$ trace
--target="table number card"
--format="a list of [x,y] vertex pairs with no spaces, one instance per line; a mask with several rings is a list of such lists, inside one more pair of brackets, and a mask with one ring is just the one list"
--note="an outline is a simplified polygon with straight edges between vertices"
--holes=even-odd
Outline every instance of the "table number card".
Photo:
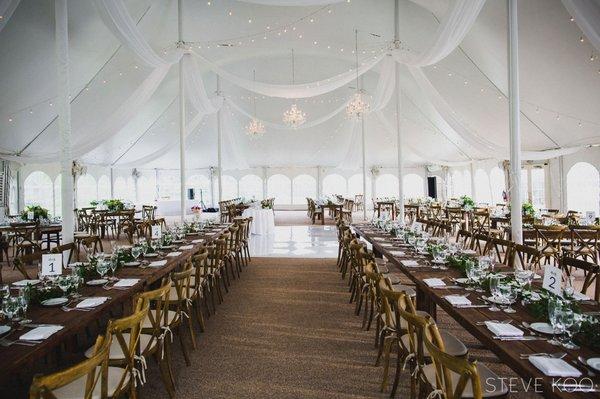
[[151,226],[151,238],[154,239],[160,239],[162,236],[162,230],[160,225],[155,225]]
[[42,265],[41,276],[54,276],[62,274],[62,254],[42,254]]
[[558,268],[550,265],[546,265],[544,271],[543,288],[551,292],[556,295],[562,295],[562,271]]

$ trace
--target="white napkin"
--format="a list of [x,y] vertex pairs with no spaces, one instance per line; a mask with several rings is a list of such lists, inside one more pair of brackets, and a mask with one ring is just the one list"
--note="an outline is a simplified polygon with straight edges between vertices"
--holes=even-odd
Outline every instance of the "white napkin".
[[193,245],[186,245],[179,247],[179,250],[189,250],[193,249]]
[[50,326],[46,326],[38,327],[24,334],[19,337],[20,340],[41,340],[46,339],[52,335],[63,328],[63,326],[57,325]]
[[76,305],[76,308],[92,308],[100,305],[107,301],[110,297],[94,297],[92,298],[87,298],[80,302]]
[[577,369],[572,366],[562,359],[552,358],[541,356],[530,356],[529,359],[530,362],[547,376],[558,377],[581,377],[581,372]]
[[27,286],[28,284],[33,285],[40,283],[40,280],[36,279],[25,279],[13,283],[13,285],[18,286]]
[[147,266],[151,267],[160,267],[166,265],[167,261],[168,260],[159,260],[161,261],[156,261],[152,262]]
[[496,336],[505,337],[520,337],[524,335],[524,332],[518,328],[510,324],[505,323],[501,323],[486,321],[485,324],[488,329]]
[[196,244],[204,242],[204,240],[202,239],[194,239],[196,240],[192,240],[192,243]]
[[438,278],[428,278],[423,280],[429,287],[441,287],[446,286],[446,283],[442,280]]
[[130,278],[132,279],[122,279],[117,282],[112,286],[116,287],[129,287],[133,286],[139,282],[139,279],[135,278]]
[[448,295],[444,297],[452,306],[466,306],[471,305],[471,301],[467,298],[465,296],[457,295]]
[[402,261],[402,265],[406,267],[418,267],[419,265],[417,261],[413,260],[404,260],[406,261]]
[[174,251],[176,252],[171,252],[167,254],[167,257],[176,257],[181,255],[183,253],[179,251]]
[[402,257],[400,256],[405,256],[405,253],[402,251],[390,251],[390,255],[391,253],[393,256]]

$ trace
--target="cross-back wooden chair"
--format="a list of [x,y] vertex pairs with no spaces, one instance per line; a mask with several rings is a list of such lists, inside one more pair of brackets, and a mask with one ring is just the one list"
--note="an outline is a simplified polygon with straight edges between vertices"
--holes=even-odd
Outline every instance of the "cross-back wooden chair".
[[490,227],[490,215],[489,210],[480,210],[472,212],[472,232],[475,234],[488,234]]
[[504,381],[482,363],[450,354],[447,350],[439,330],[435,323],[430,320],[422,335],[424,347],[428,352],[433,362],[423,367],[423,375],[433,391],[439,393],[442,398],[449,399],[474,398],[476,399],[504,397],[508,395],[508,388]]
[[540,268],[541,254],[537,248],[521,244],[514,243],[513,248],[514,255],[512,260],[511,267],[514,269],[521,268],[519,269],[534,270]]
[[[57,254],[59,253],[63,254],[63,266],[67,266],[72,261],[73,257],[73,256],[77,251],[76,245],[72,242],[73,243],[62,244],[53,248],[50,253],[54,253]],[[65,262],[65,257],[66,259],[66,265]]]
[[491,238],[489,235],[480,233],[474,233],[472,237],[472,249],[476,251],[478,255],[487,255],[489,250],[491,249],[490,242],[491,242]]
[[27,266],[32,264],[36,266],[35,273],[31,276],[37,276],[37,268],[42,258],[42,252],[37,252],[35,253],[22,255],[14,258],[13,261],[13,267],[21,273],[25,279],[30,279],[31,277],[27,270]]
[[596,301],[600,301],[600,284],[598,276],[600,275],[600,265],[563,254],[561,261],[561,267],[569,277],[576,272],[583,273],[583,283],[580,292],[586,296],[588,291],[592,288],[592,298]]
[[562,253],[563,239],[567,231],[567,226],[561,225],[548,226],[536,225],[534,226],[536,233],[536,245],[544,259],[545,263],[549,263],[551,259],[556,264],[560,263],[560,258]]
[[183,335],[181,329],[181,325],[185,323],[187,326],[192,346],[192,349],[196,350],[196,342],[192,319],[193,313],[193,297],[195,288],[191,280],[195,272],[190,261],[184,265],[184,270],[177,272],[171,274],[172,285],[170,297],[170,306],[175,312],[174,318],[170,324],[178,328],[178,335],[182,351],[187,365],[191,364],[187,349],[183,339]]
[[65,396],[72,397],[80,397],[86,399],[98,398],[103,399],[108,398],[110,394],[115,392],[115,386],[109,386],[108,372],[109,374],[108,358],[111,342],[111,336],[98,336],[95,343],[92,356],[73,366],[63,370],[47,375],[38,375],[34,376],[29,392],[29,399],[57,399]]
[[588,260],[592,262],[598,262],[598,250],[600,247],[600,226],[596,225],[592,225],[590,226],[570,226],[571,234],[571,243],[570,248],[563,248],[563,252],[568,252],[571,256],[576,258],[580,257],[584,260]]
[[514,244],[512,241],[499,238],[492,237],[488,243],[488,247],[485,252],[490,255],[498,262],[506,266],[511,266],[513,262],[514,250]]
[[169,340],[171,337],[170,322],[172,319],[170,312],[170,304],[171,282],[170,277],[165,277],[161,282],[161,286],[156,289],[143,292],[137,295],[135,301],[142,301],[147,302],[150,306],[148,313],[142,325],[140,337],[140,348],[141,354],[146,358],[153,356],[159,366],[162,381],[171,399],[175,398],[175,384],[171,364],[171,358]]
[[18,256],[29,253],[37,252],[41,251],[41,243],[39,239],[40,237],[39,222],[35,222],[13,223],[12,222],[10,231],[14,236],[13,240],[14,246],[14,256]]

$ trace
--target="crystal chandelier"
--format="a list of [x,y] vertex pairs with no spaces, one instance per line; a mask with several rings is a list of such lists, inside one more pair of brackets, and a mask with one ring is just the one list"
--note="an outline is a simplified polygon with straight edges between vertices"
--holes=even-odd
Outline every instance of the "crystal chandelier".
[[253,137],[258,137],[262,136],[265,132],[265,129],[264,124],[255,118],[252,118],[248,125],[245,127],[247,135]]
[[296,104],[292,104],[290,108],[284,112],[283,116],[283,120],[289,127],[295,128],[305,123],[306,119],[306,115],[303,111],[298,108]]
[[[248,125],[245,127],[247,135],[254,138],[262,136],[265,132],[265,126],[261,121],[256,118],[256,96],[253,96],[253,108],[254,114]],[[256,82],[256,75],[254,69],[253,76],[254,82]]]
[[368,112],[370,107],[367,101],[363,97],[363,90],[360,89],[359,82],[358,43],[358,30],[355,30],[355,55],[356,87],[356,92],[353,97],[349,102],[346,107],[346,113],[349,118],[360,119]]
[[351,101],[347,104],[346,109],[346,113],[349,118],[353,118],[360,119],[369,111],[370,105],[364,100],[361,92],[356,92]]
[[[306,119],[306,114],[302,110],[298,108],[294,102],[289,109],[285,111],[283,115],[283,119],[284,123],[290,127],[295,128],[305,123]],[[295,82],[295,70],[294,55],[294,51],[292,48],[292,86]]]

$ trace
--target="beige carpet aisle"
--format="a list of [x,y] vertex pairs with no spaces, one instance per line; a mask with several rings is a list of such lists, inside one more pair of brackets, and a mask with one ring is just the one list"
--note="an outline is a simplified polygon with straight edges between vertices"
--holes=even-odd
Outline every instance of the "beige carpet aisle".
[[[250,266],[243,272],[241,280],[235,281],[223,304],[217,310],[217,314],[208,320],[206,333],[200,335],[198,349],[191,353],[192,367],[185,367],[178,345],[173,346],[177,374],[178,398],[380,398],[388,395],[378,393],[377,382],[381,371],[373,366],[374,354],[371,334],[360,331],[358,318],[353,317],[345,284],[336,271],[335,260],[255,258]],[[161,384],[155,367],[151,367],[149,382],[142,388],[141,397],[158,399],[168,397]]]
[[[251,264],[233,284],[222,305],[217,308],[217,314],[208,319],[206,332],[198,336],[198,348],[191,353],[192,367],[185,366],[177,340],[173,346],[174,366],[177,376],[177,398],[388,398],[390,393],[378,393],[382,368],[373,366],[376,352],[373,346],[373,331],[361,331],[361,319],[353,314],[354,304],[350,305],[346,282],[341,280],[334,260],[287,258],[254,258]],[[500,375],[507,377],[515,376],[488,351],[473,347],[478,342],[443,312],[438,311],[440,327],[455,334],[471,347],[471,356],[484,362]],[[141,390],[141,397],[156,399],[168,397],[160,381],[157,369],[151,360],[147,383]],[[396,398],[408,398],[408,382],[405,377],[398,391]],[[535,395],[519,393],[511,397],[527,398]]]

